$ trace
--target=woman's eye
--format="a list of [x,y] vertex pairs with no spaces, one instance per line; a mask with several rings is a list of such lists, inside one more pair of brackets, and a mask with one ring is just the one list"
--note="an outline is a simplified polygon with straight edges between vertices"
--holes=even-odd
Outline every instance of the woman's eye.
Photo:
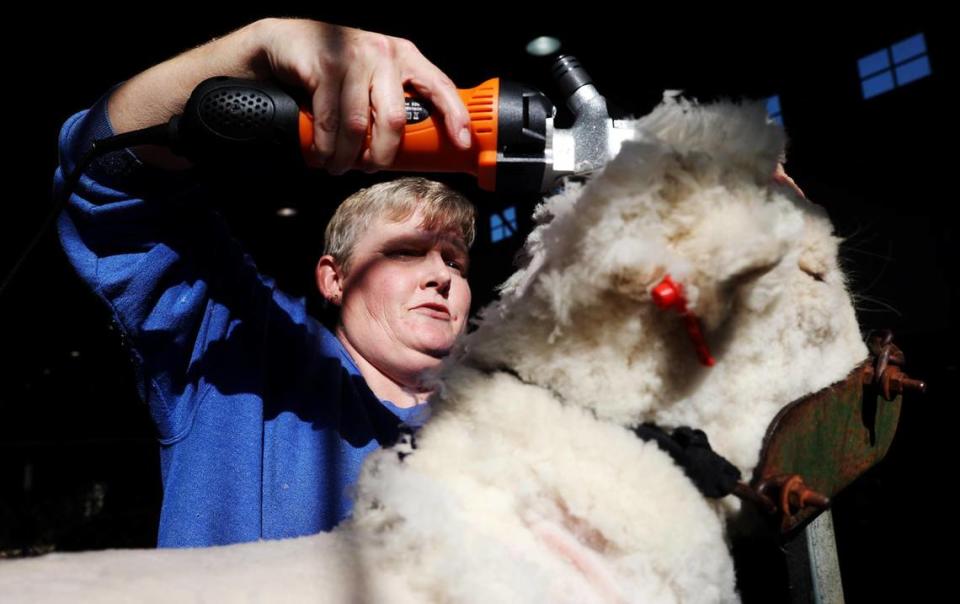
[[458,271],[462,277],[467,277],[467,270],[465,264],[460,262],[456,260],[449,260],[447,263],[448,265]]

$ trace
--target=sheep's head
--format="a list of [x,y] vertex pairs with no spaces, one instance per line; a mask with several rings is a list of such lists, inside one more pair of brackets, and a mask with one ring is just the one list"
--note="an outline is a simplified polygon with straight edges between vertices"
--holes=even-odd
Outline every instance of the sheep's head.
[[[703,426],[724,414],[722,399],[752,393],[776,408],[842,377],[866,355],[837,258],[838,241],[824,211],[772,177],[784,149],[783,129],[769,120],[761,104],[741,106],[729,103],[701,106],[669,96],[651,114],[635,122],[638,134],[602,172],[585,184],[572,183],[536,208],[537,225],[524,247],[528,263],[501,287],[501,299],[482,311],[479,328],[462,342],[459,359],[484,368],[508,367],[524,378],[552,389],[564,400],[591,408],[600,416],[627,424],[649,419]],[[708,369],[698,361],[682,318],[655,305],[650,291],[668,275],[682,287],[688,311],[696,317],[718,365]]]

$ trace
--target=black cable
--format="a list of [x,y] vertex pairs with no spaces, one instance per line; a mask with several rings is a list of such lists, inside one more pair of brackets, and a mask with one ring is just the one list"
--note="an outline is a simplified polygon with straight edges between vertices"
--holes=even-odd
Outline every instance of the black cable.
[[169,141],[169,124],[161,124],[142,129],[124,133],[93,141],[88,149],[80,159],[74,169],[66,178],[62,194],[55,199],[53,207],[46,217],[41,227],[0,284],[0,300],[27,259],[55,222],[60,213],[66,205],[82,174],[97,157],[123,148],[146,144],[167,145]]

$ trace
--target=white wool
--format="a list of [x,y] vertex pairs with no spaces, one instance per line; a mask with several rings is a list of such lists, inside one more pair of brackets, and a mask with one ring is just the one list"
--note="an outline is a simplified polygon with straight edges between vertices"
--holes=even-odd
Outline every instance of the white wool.
[[[718,449],[749,476],[756,462],[764,430],[783,405],[838,381],[867,356],[837,258],[837,242],[825,212],[786,187],[769,181],[784,145],[783,129],[766,119],[762,106],[723,103],[701,107],[667,94],[663,104],[637,123],[642,135],[627,144],[600,176],[544,201],[534,213],[539,223],[525,245],[530,262],[503,285],[500,300],[482,311],[478,329],[462,342],[458,362],[489,368],[510,367],[527,380],[551,389],[564,401],[594,410],[599,416],[627,426],[650,420],[668,426],[687,424],[704,429]],[[691,308],[700,318],[718,365],[709,369],[700,365],[680,319],[654,306],[649,292],[667,273],[683,286]]]
[[[637,135],[604,170],[585,184],[573,183],[535,208],[536,227],[525,244],[527,263],[500,287],[500,299],[481,311],[477,330],[462,340],[441,373],[432,419],[417,436],[417,448],[379,450],[367,460],[356,490],[355,516],[331,534],[198,550],[116,551],[0,563],[0,590],[17,601],[303,601],[350,602],[733,602],[739,600],[724,531],[725,516],[736,511],[736,501],[708,502],[656,444],[640,441],[628,428],[648,419],[668,428],[686,424],[706,431],[714,448],[751,476],[769,422],[784,405],[841,379],[867,355],[837,258],[837,242],[825,212],[770,178],[784,147],[783,129],[767,120],[761,104],[700,106],[668,93],[659,107],[635,123]],[[649,291],[667,274],[681,285],[716,360],[714,368],[701,366],[679,316],[654,307]]]

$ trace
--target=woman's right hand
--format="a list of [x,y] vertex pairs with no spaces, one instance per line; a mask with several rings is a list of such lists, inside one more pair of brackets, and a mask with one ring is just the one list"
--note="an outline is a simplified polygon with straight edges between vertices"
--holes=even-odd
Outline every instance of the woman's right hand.
[[[314,167],[322,167],[332,174],[341,174],[358,163],[369,172],[388,167],[394,160],[406,121],[403,86],[408,84],[440,111],[449,137],[465,150],[470,146],[469,115],[452,80],[422,55],[413,43],[405,39],[306,19],[266,18],[251,25],[260,50],[254,69],[258,77],[274,77],[284,83],[301,87],[310,94],[314,119],[314,143],[306,163]],[[362,157],[358,156],[372,120],[371,144]]]

